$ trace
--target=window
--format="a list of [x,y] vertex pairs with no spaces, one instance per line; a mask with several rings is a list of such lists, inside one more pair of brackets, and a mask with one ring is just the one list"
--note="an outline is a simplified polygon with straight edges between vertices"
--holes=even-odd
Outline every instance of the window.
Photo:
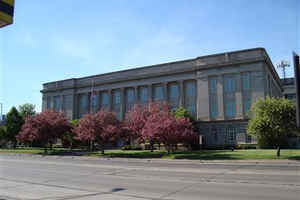
[[61,109],[61,97],[59,96],[54,96],[53,101],[54,99],[54,110],[55,112],[59,112]]
[[243,103],[243,110],[245,115],[247,115],[251,107],[251,89],[250,78],[250,74],[248,73],[243,73],[242,76],[242,87]]
[[99,109],[99,105],[100,107],[99,102],[99,97],[100,99],[99,94],[100,93],[93,91],[95,92],[91,92],[90,98],[91,106],[91,112],[96,113]]
[[51,96],[47,96],[47,109],[50,110],[51,108]]
[[185,108],[192,114],[190,115],[196,116],[196,86],[195,81],[189,81],[184,83],[184,96]]
[[236,128],[231,126],[230,126],[226,128],[228,129],[226,131],[227,137],[227,144],[234,144],[236,141]]
[[84,117],[82,116],[88,113],[88,95],[86,94],[80,94],[79,97],[79,109],[78,116],[79,118]]
[[224,97],[225,113],[225,117],[228,118],[234,118],[236,115],[236,102],[235,98],[236,92],[236,85],[235,76],[231,75],[228,75],[224,77]]
[[161,85],[154,85],[153,88],[153,93],[154,93],[153,97],[153,101],[161,101],[161,103],[164,99],[164,95],[163,86]]
[[148,103],[149,98],[148,93],[148,87],[144,86],[143,87],[139,87],[139,102],[144,108]]
[[173,84],[170,84],[168,90],[169,88],[169,96],[168,98],[169,104],[171,108],[171,110],[176,110],[178,108],[179,102],[179,85],[175,83],[171,83]]
[[68,119],[71,119],[72,117],[72,100],[73,96],[71,95],[64,95],[63,98],[63,111],[65,115]]
[[129,88],[125,90],[126,94],[126,103],[125,108],[126,110],[125,109],[126,112],[130,111],[133,107],[135,102],[135,97],[134,90],[133,88]]
[[116,115],[119,120],[121,119],[121,112],[120,107],[121,109],[120,105],[121,107],[121,95],[120,90],[114,90],[112,94],[112,107],[113,113],[114,111]]
[[211,118],[216,119],[218,115],[218,110],[217,93],[217,79],[215,78],[210,78],[209,81],[209,100],[210,116]]
[[218,139],[218,132],[216,127],[212,127],[211,132],[214,139],[214,143],[217,143]]
[[109,97],[108,92],[101,92],[100,95],[100,109],[103,110],[108,110],[109,108]]

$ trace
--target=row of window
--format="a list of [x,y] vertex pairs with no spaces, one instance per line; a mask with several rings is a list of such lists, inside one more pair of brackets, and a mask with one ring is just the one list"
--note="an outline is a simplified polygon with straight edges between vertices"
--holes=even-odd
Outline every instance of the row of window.
[[210,126],[202,125],[200,129],[201,136],[202,134],[204,138],[204,144],[209,145],[215,145],[220,144],[233,145],[239,143],[250,143],[255,142],[255,138],[253,138],[249,135],[246,132],[246,125],[242,124],[238,125],[238,124],[233,125],[232,124],[228,125],[212,125]]
[[[93,112],[97,111],[101,109],[108,109],[110,100],[108,91],[101,91],[101,92],[85,94],[79,94],[78,99],[78,117],[82,117],[82,116],[90,111]],[[152,100],[156,102],[159,101],[163,101],[167,100],[170,105],[171,109],[177,109],[180,103],[180,85],[177,83],[169,83],[166,88],[168,91],[166,96],[165,87],[161,84],[155,85],[152,86]],[[136,102],[136,97],[140,105],[147,105],[149,101],[150,97],[149,91],[149,87],[145,86],[140,86],[142,87],[138,87],[137,96],[134,88],[126,88],[124,91],[124,108],[126,113],[131,110]],[[195,81],[187,81],[183,83],[184,89],[184,105],[191,114],[196,115],[196,85]],[[122,105],[121,90],[117,89],[111,91],[111,107],[112,111],[116,113],[119,118],[121,118],[121,103]]]
[[[237,81],[237,76],[235,75],[225,75],[223,81],[223,93],[224,113],[226,118],[234,118],[236,115],[236,103]],[[218,88],[217,90],[218,82],[217,77],[213,77],[209,78],[209,99],[210,117],[213,119],[217,119],[219,114],[218,107],[218,92],[217,94]],[[251,90],[250,77],[250,73],[243,73],[241,76],[242,100],[243,106],[243,110],[246,115],[249,111],[251,106]]]

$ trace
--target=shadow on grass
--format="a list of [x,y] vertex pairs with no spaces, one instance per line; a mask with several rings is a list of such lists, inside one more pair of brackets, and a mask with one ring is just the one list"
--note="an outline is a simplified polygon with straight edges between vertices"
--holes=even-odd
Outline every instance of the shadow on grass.
[[292,156],[288,157],[289,160],[293,160],[300,161],[300,156]]
[[237,153],[233,154],[227,154],[231,152],[232,151],[220,151],[210,150],[208,151],[203,151],[185,152],[176,152],[172,154],[172,157],[175,159],[181,159],[200,160],[235,160],[242,159],[238,157],[241,157],[242,155]]
[[165,152],[149,152],[151,151],[147,152],[143,151],[139,152],[133,152],[135,153],[129,152],[128,153],[125,151],[123,152],[119,152],[121,153],[115,152],[109,152],[105,153],[104,157],[108,157],[112,158],[116,157],[121,158],[139,158],[144,159],[157,158],[161,158],[168,154]]
[[56,156],[82,156],[87,154],[90,153],[85,150],[80,150],[82,149],[77,150],[73,150],[59,149],[54,149],[52,150],[48,150],[48,152],[43,152],[45,151],[38,153],[39,155]]

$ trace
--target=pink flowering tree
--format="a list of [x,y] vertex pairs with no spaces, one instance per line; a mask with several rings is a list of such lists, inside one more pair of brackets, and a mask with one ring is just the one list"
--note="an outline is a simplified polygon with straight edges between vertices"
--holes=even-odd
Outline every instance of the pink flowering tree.
[[150,143],[151,149],[152,152],[153,150],[154,144],[157,143],[160,145],[160,143],[164,143],[161,137],[164,130],[163,129],[165,125],[165,119],[168,119],[168,116],[171,114],[170,111],[168,104],[164,103],[162,104],[159,102],[155,102],[149,104],[147,112],[148,112],[147,117],[144,124],[144,128],[142,130],[142,141],[146,141]]
[[65,114],[48,110],[50,111],[45,111],[35,115],[36,116],[28,116],[25,120],[25,122],[22,127],[21,130],[17,136],[18,141],[23,142],[30,142],[37,141],[41,143],[45,150],[45,154],[47,151],[47,147],[52,148],[52,144],[53,144],[67,132],[71,130],[71,125],[67,118],[63,115]]
[[143,142],[142,131],[149,115],[151,113],[146,109],[144,109],[141,105],[137,104],[135,104],[132,110],[127,113],[124,121],[123,126],[124,130],[126,130],[128,135],[128,139],[133,140],[135,141],[136,139],[139,143]]
[[189,118],[184,117],[182,118],[176,118],[176,127],[177,125],[176,131],[180,134],[181,140],[180,142],[184,144],[187,148],[191,150],[192,148],[192,146],[196,146],[198,144],[199,138],[199,134],[196,132],[192,122],[191,122]]
[[86,141],[94,141],[98,143],[101,147],[102,154],[104,154],[105,144],[112,142],[114,142],[120,139],[121,128],[119,120],[117,119],[115,114],[111,112],[105,111],[100,111],[94,114],[93,113],[85,115],[84,117],[80,119],[78,126],[73,130],[77,134],[77,138],[81,141],[85,142]]

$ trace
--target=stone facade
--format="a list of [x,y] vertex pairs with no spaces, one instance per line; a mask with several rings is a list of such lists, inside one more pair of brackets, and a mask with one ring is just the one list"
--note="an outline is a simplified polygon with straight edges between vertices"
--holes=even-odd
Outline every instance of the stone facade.
[[180,61],[97,75],[52,82],[43,84],[43,99],[42,110],[53,109],[64,112],[71,119],[76,119],[89,112],[94,112],[102,108],[108,109],[116,112],[121,120],[124,119],[126,111],[130,110],[134,103],[138,103],[145,104],[151,101],[167,101],[174,108],[181,106],[186,107],[195,117],[199,121],[201,133],[204,137],[204,143],[207,145],[221,145],[254,142],[251,138],[246,135],[245,128],[248,120],[247,113],[252,103],[258,99],[268,96],[282,96],[282,87],[281,82],[269,57],[264,48],[254,48],[245,50],[198,57],[194,59]]

